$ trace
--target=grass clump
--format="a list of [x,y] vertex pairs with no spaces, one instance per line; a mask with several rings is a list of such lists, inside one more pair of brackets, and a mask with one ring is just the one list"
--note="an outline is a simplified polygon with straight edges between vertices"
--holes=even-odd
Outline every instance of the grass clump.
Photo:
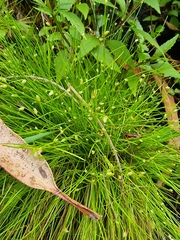
[[[103,215],[102,220],[95,222],[84,216],[75,209],[51,194],[40,190],[35,190],[25,186],[1,170],[0,181],[1,196],[0,201],[1,210],[0,233],[0,239],[59,239],[143,239],[176,239],[180,237],[177,207],[179,203],[175,196],[179,194],[179,157],[178,152],[168,145],[169,139],[178,135],[167,126],[159,92],[154,82],[148,82],[146,78],[138,85],[136,97],[131,91],[125,79],[127,73],[123,69],[121,73],[111,70],[87,58],[77,62],[75,58],[67,58],[62,62],[57,63],[56,54],[50,43],[45,46],[41,44],[39,38],[32,34],[31,38],[15,27],[11,31],[14,37],[7,42],[1,39],[0,65],[1,71],[0,96],[1,101],[0,106],[1,118],[10,128],[24,138],[34,137],[35,141],[31,141],[32,148],[42,149],[43,154],[52,169],[58,187],[75,199]],[[106,132],[110,138],[116,150],[120,163],[119,167],[108,138]],[[83,99],[69,89],[69,82]],[[59,89],[57,84],[67,90],[70,96],[63,89]],[[157,181],[163,182],[162,187],[158,186]],[[98,120],[103,124],[103,128],[99,127]],[[57,71],[59,65],[61,71]]]

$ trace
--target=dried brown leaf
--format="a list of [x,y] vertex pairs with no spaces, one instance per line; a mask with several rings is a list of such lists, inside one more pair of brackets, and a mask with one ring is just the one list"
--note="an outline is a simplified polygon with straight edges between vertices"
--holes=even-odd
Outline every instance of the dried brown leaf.
[[71,204],[83,213],[89,217],[95,220],[101,218],[101,216],[87,207],[72,199],[58,188],[54,180],[52,172],[48,164],[41,154],[34,155],[32,151],[27,146],[24,140],[18,135],[5,125],[1,119],[0,120],[0,166],[12,176],[26,185],[33,188],[45,190],[50,192]]
[[[154,75],[154,77],[161,91],[162,97],[164,104],[167,117],[169,126],[177,132],[180,133],[179,122],[178,113],[175,101],[173,96],[172,96],[168,93],[169,89],[167,82],[157,75]],[[177,138],[171,138],[169,142],[170,145],[174,146],[174,148],[178,150],[180,146],[180,137],[175,137]]]
[[166,21],[166,25],[167,25],[169,29],[177,33],[180,33],[180,29],[179,29],[174,25],[171,23]]
[[[176,106],[175,102],[174,97],[169,94],[169,87],[165,79],[163,80],[161,76],[155,75],[154,74],[154,79],[155,79],[161,92],[162,97],[166,113],[168,121],[169,126],[177,132],[180,133],[179,122],[179,120]],[[180,136],[178,137],[172,138],[169,140],[169,144],[176,149],[179,150],[180,144]],[[160,180],[157,181],[157,186],[160,187],[161,187],[165,184]]]

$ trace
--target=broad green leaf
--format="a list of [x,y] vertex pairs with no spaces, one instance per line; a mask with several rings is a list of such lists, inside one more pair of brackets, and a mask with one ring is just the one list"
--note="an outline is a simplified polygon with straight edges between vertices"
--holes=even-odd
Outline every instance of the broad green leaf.
[[82,58],[83,57],[93,50],[96,47],[100,44],[100,41],[94,36],[86,34],[84,40],[83,38],[80,44],[80,48],[79,51],[77,55],[78,59]]
[[160,0],[159,4],[161,5],[165,5],[167,3],[173,1],[171,0]]
[[121,72],[119,67],[118,66],[115,61],[111,54],[107,48],[104,47],[106,46],[100,45],[98,47],[91,52],[94,57],[97,61],[99,61],[103,64],[109,68],[118,72]]
[[143,32],[143,28],[139,20],[137,19],[132,19],[130,18],[127,20],[131,27],[137,29],[142,30]]
[[58,9],[60,14],[61,10],[69,11],[74,3],[77,1],[75,0],[57,0],[57,11]]
[[155,36],[158,36],[159,35],[164,31],[165,27],[161,25],[157,26],[157,28],[155,30]]
[[68,70],[72,62],[71,56],[67,50],[65,49],[60,51],[59,51],[57,55],[54,60],[54,65],[56,73],[56,79],[58,79],[58,80],[65,76],[67,73],[67,68]]
[[107,17],[104,15],[98,15],[97,18],[98,22],[97,20],[97,27],[98,29],[106,24],[107,20]]
[[87,18],[89,11],[89,7],[86,3],[82,3],[77,5],[76,4],[76,8],[83,14],[84,18],[84,19],[88,19]]
[[116,0],[115,2],[119,4],[120,8],[122,13],[124,14],[126,9],[126,5],[125,0]]
[[179,36],[179,34],[178,34],[171,39],[166,42],[160,46],[161,50],[162,52],[161,53],[158,48],[157,50],[156,50],[152,58],[152,59],[160,57],[162,54],[163,51],[163,53],[165,53],[173,47],[177,40]]
[[94,2],[96,2],[110,7],[115,8],[117,7],[110,2],[111,1],[105,0],[94,0]]
[[70,26],[69,31],[70,37],[74,39],[78,40],[78,43],[80,41],[82,37],[81,36],[81,35],[78,30],[77,30],[75,26]]
[[180,1],[178,0],[177,1],[173,1],[173,5],[177,5],[179,9],[180,7]]
[[64,17],[69,21],[70,21],[70,22],[74,27],[75,25],[75,27],[82,36],[84,36],[85,32],[85,30],[84,26],[79,17],[75,14],[71,12],[64,11],[60,11],[60,14]]
[[55,32],[51,34],[47,37],[47,41],[52,41],[61,40],[62,38],[60,33],[59,32]]
[[137,89],[138,85],[139,79],[135,74],[133,74],[127,78],[128,80],[128,85],[133,95],[136,96]]
[[137,36],[144,37],[144,39],[148,41],[151,45],[155,46],[162,54],[163,56],[163,52],[160,47],[157,43],[151,36],[151,35],[144,31],[136,28],[133,28],[133,30],[136,34]]
[[8,30],[4,29],[0,29],[0,39],[4,38],[5,37]]
[[44,8],[36,8],[35,6],[35,9],[50,16],[51,17],[52,17],[52,13],[48,7]]
[[49,34],[49,30],[52,30],[54,28],[52,27],[43,27],[39,32],[39,36],[40,36],[48,35]]
[[132,68],[134,68],[134,63],[132,59],[132,57],[129,51],[125,45],[125,44],[120,41],[114,40],[108,40],[106,43],[106,45],[110,48],[111,52],[115,57],[115,60],[119,61],[121,66],[123,66],[127,64]]
[[156,21],[160,18],[154,15],[150,15],[152,16],[149,16],[143,19],[143,21]]
[[170,88],[168,91],[168,95],[169,94],[173,96],[175,95],[175,93],[174,89]]
[[137,51],[139,52],[137,52],[138,56],[138,62],[140,63],[151,58],[151,57],[148,53],[144,52]]
[[174,69],[172,65],[167,62],[165,62],[162,60],[161,59],[158,63],[152,64],[151,63],[152,68],[156,69],[157,73],[159,73],[163,75],[165,77],[169,77],[180,78],[180,73],[176,70]]
[[144,0],[143,2],[147,4],[149,6],[156,10],[160,15],[161,13],[159,5],[159,0]]
[[178,10],[172,10],[168,12],[169,17],[170,16],[174,16],[178,18]]
[[[170,18],[170,23],[176,27],[176,28],[179,28],[179,22],[178,18],[173,16]],[[178,29],[179,31],[174,31],[180,33],[180,31],[179,29]]]
[[41,133],[39,134],[24,138],[24,140],[26,143],[30,143],[39,139],[44,138],[44,137],[49,135],[53,133],[54,133],[54,131],[50,131],[50,132]]
[[36,8],[35,6],[35,10],[36,9],[39,11],[44,13],[52,17],[52,12],[50,8],[41,0],[33,0],[40,6]]
[[180,89],[176,88],[175,87],[175,91],[174,89],[175,93],[180,94]]

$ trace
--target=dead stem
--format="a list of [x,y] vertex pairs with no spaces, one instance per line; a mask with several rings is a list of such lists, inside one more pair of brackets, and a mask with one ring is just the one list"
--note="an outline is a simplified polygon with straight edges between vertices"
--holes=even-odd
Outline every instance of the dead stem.
[[[69,90],[67,90],[55,82],[47,79],[45,78],[40,77],[31,75],[22,75],[18,76],[8,76],[7,79],[18,78],[28,78],[38,80],[49,83],[57,87],[64,92],[70,97],[73,98],[72,95],[67,91]],[[76,101],[76,99],[72,99],[75,101]]]

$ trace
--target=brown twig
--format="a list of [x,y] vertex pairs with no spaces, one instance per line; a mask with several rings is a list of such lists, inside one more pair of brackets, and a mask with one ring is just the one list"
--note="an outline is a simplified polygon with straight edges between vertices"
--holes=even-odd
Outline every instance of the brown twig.
[[[73,98],[73,96],[63,87],[55,82],[51,80],[49,80],[45,78],[40,77],[31,75],[22,75],[17,76],[8,76],[7,79],[18,78],[28,78],[36,80],[38,80],[49,83],[57,87],[64,92],[70,97]],[[76,99],[72,99],[75,101],[76,101]]]

